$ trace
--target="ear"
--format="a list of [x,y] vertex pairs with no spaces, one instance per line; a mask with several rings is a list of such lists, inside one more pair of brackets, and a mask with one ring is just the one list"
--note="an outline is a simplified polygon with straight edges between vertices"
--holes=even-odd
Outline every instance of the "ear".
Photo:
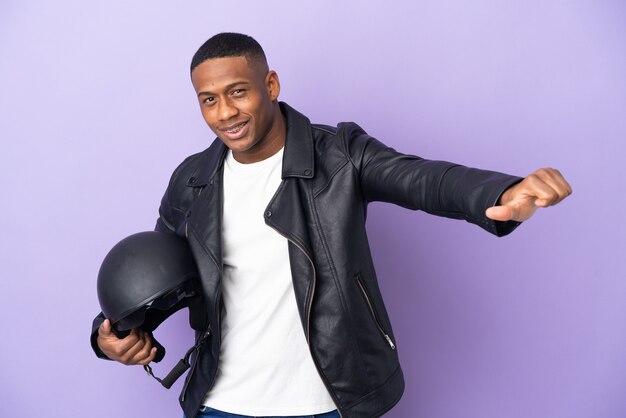
[[275,101],[278,97],[280,92],[280,82],[278,76],[276,72],[272,70],[269,70],[267,75],[265,79],[265,84],[271,101]]

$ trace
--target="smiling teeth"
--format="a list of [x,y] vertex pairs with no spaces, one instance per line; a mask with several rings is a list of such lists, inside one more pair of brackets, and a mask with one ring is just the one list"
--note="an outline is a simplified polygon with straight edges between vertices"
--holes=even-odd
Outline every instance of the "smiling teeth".
[[225,131],[228,133],[232,133],[230,134],[236,133],[243,128],[243,126],[247,123],[245,122],[231,129]]

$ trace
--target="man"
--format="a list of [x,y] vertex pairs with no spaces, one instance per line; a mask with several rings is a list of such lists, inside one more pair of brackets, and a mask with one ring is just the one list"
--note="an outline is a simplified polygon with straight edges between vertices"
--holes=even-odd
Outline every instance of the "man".
[[[354,123],[342,123],[337,128],[310,124],[307,118],[279,100],[280,84],[276,72],[269,70],[261,45],[248,36],[224,32],[208,40],[192,58],[191,77],[204,119],[218,138],[207,150],[186,159],[174,172],[162,201],[156,230],[187,237],[199,268],[212,335],[195,358],[179,399],[187,417],[256,416],[379,417],[395,405],[403,392],[404,384],[392,330],[378,288],[365,230],[366,207],[370,201],[385,201],[443,216],[464,219],[500,236],[510,233],[521,222],[531,217],[537,208],[555,205],[571,193],[571,188],[557,170],[542,168],[524,179],[398,153],[369,136]],[[119,340],[111,331],[111,323],[100,315],[94,321],[92,343],[97,354],[127,364],[148,364],[157,354],[149,335],[138,330]]]

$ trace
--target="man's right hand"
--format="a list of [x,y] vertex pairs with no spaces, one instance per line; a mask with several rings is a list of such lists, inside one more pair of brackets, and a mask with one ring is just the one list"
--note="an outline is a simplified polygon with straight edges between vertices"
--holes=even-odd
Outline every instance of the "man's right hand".
[[121,339],[116,336],[112,331],[110,322],[107,318],[99,327],[98,332],[97,342],[100,349],[107,357],[127,365],[147,365],[154,359],[157,353],[156,347],[152,347],[151,335],[141,330],[133,329],[129,335]]

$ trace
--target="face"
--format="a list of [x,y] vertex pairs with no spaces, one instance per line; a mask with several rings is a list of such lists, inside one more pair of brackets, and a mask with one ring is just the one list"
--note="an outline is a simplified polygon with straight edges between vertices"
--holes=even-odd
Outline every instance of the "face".
[[245,163],[260,161],[274,154],[284,145],[284,125],[277,101],[280,86],[276,73],[259,64],[251,63],[244,57],[227,57],[207,60],[196,67],[191,74],[192,82],[198,98],[203,117],[211,129],[233,152],[235,158],[239,161]]

